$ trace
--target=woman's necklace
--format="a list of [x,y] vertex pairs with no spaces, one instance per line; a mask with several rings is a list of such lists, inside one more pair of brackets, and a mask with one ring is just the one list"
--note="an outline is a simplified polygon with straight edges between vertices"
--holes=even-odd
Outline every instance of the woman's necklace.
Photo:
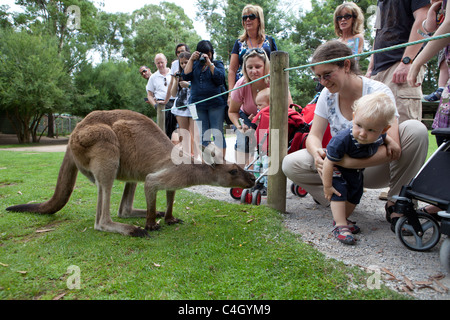
[[257,88],[258,83],[258,82],[253,84],[255,85],[254,88],[252,83],[252,87],[255,89],[256,93],[256,94],[260,92],[262,90],[266,88],[265,82],[263,85],[259,85]]
[[253,46],[250,36],[248,38],[249,42],[250,40],[251,49],[254,48],[259,48],[259,40],[256,47],[254,46]]

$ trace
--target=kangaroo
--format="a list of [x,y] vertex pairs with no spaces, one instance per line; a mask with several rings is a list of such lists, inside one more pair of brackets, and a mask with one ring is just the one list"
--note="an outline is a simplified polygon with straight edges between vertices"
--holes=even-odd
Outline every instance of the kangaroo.
[[[195,185],[214,185],[226,187],[234,187],[251,188],[255,183],[255,176],[233,163],[196,163],[190,155],[181,154],[182,160],[176,164],[171,159],[173,148],[177,148],[160,128],[149,118],[139,113],[127,110],[112,110],[110,111],[94,111],[87,115],[75,128],[70,137],[67,148],[59,173],[53,196],[47,201],[42,203],[24,204],[9,207],[5,210],[19,212],[33,212],[45,214],[52,214],[62,209],[68,202],[75,185],[78,171],[85,175],[88,179],[97,185],[98,195],[94,230],[114,232],[129,236],[144,237],[148,236],[148,231],[156,230],[160,228],[156,221],[157,214],[156,207],[157,191],[166,189],[167,203],[165,213],[158,213],[164,216],[166,223],[171,224],[183,222],[172,215],[175,190]],[[111,221],[110,211],[111,191],[115,179],[126,182],[118,213],[118,217],[146,217],[145,228]],[[147,209],[133,209],[133,201],[138,181],[144,181],[144,187]]]

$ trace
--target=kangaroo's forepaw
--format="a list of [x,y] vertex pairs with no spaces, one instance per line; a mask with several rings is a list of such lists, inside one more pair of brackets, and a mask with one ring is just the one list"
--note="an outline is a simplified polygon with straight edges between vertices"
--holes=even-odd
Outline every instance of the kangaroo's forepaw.
[[176,218],[172,217],[174,218],[168,219],[170,220],[165,220],[165,222],[169,225],[171,225],[179,223],[181,224],[185,222],[184,221],[180,219]]
[[152,223],[150,224],[146,224],[145,229],[145,230],[150,231],[155,231],[160,229],[161,227],[159,223]]

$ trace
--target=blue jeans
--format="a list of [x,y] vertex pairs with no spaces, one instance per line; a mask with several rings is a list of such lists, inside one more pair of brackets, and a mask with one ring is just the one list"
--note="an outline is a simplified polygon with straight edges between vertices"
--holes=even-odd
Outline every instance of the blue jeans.
[[226,148],[226,143],[223,130],[224,125],[225,111],[225,104],[224,106],[206,107],[197,107],[198,118],[196,122],[201,133],[202,145],[206,147],[211,143],[211,136],[213,136],[216,146],[223,149]]
[[257,127],[256,124],[253,124],[246,114],[241,110],[239,110],[239,112],[240,118],[244,120],[244,124],[246,125],[253,130],[245,132],[248,134],[244,135],[238,130],[235,130],[236,134],[236,139],[235,150],[237,150],[241,152],[249,153],[251,151],[253,152],[257,144],[255,137],[255,131]]

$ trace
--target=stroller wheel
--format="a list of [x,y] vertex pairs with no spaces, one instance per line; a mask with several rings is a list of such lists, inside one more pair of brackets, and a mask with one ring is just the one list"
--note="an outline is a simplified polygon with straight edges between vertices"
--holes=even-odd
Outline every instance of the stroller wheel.
[[308,194],[307,191],[302,188],[294,183],[292,183],[291,186],[291,192],[295,195],[300,197],[304,197]]
[[243,189],[241,188],[231,188],[230,190],[230,194],[233,199],[238,200],[241,198],[241,193],[242,195]]
[[261,201],[262,195],[260,190],[255,190],[254,192],[253,190],[252,197],[252,204],[255,205],[260,205]]
[[299,186],[296,186],[296,187],[295,191],[297,196],[301,197],[305,197],[308,193],[307,191]]
[[[406,246],[408,249],[416,251],[426,251],[432,248],[439,242],[440,238],[440,231],[438,222],[434,218],[428,214],[417,212],[417,217],[421,226],[423,230],[423,235],[418,235],[414,229],[412,225],[409,224],[406,216],[401,217],[397,222],[395,228],[396,234],[402,244]],[[401,231],[405,229],[410,231],[412,235],[406,235],[406,232]]]
[[448,236],[443,242],[440,249],[440,258],[441,264],[446,270],[446,271],[450,273],[450,239]]
[[252,202],[252,194],[249,189],[244,189],[242,192],[240,200],[244,205],[244,203],[251,204]]
[[295,192],[296,186],[293,182],[291,185],[291,191],[295,196],[296,194]]

